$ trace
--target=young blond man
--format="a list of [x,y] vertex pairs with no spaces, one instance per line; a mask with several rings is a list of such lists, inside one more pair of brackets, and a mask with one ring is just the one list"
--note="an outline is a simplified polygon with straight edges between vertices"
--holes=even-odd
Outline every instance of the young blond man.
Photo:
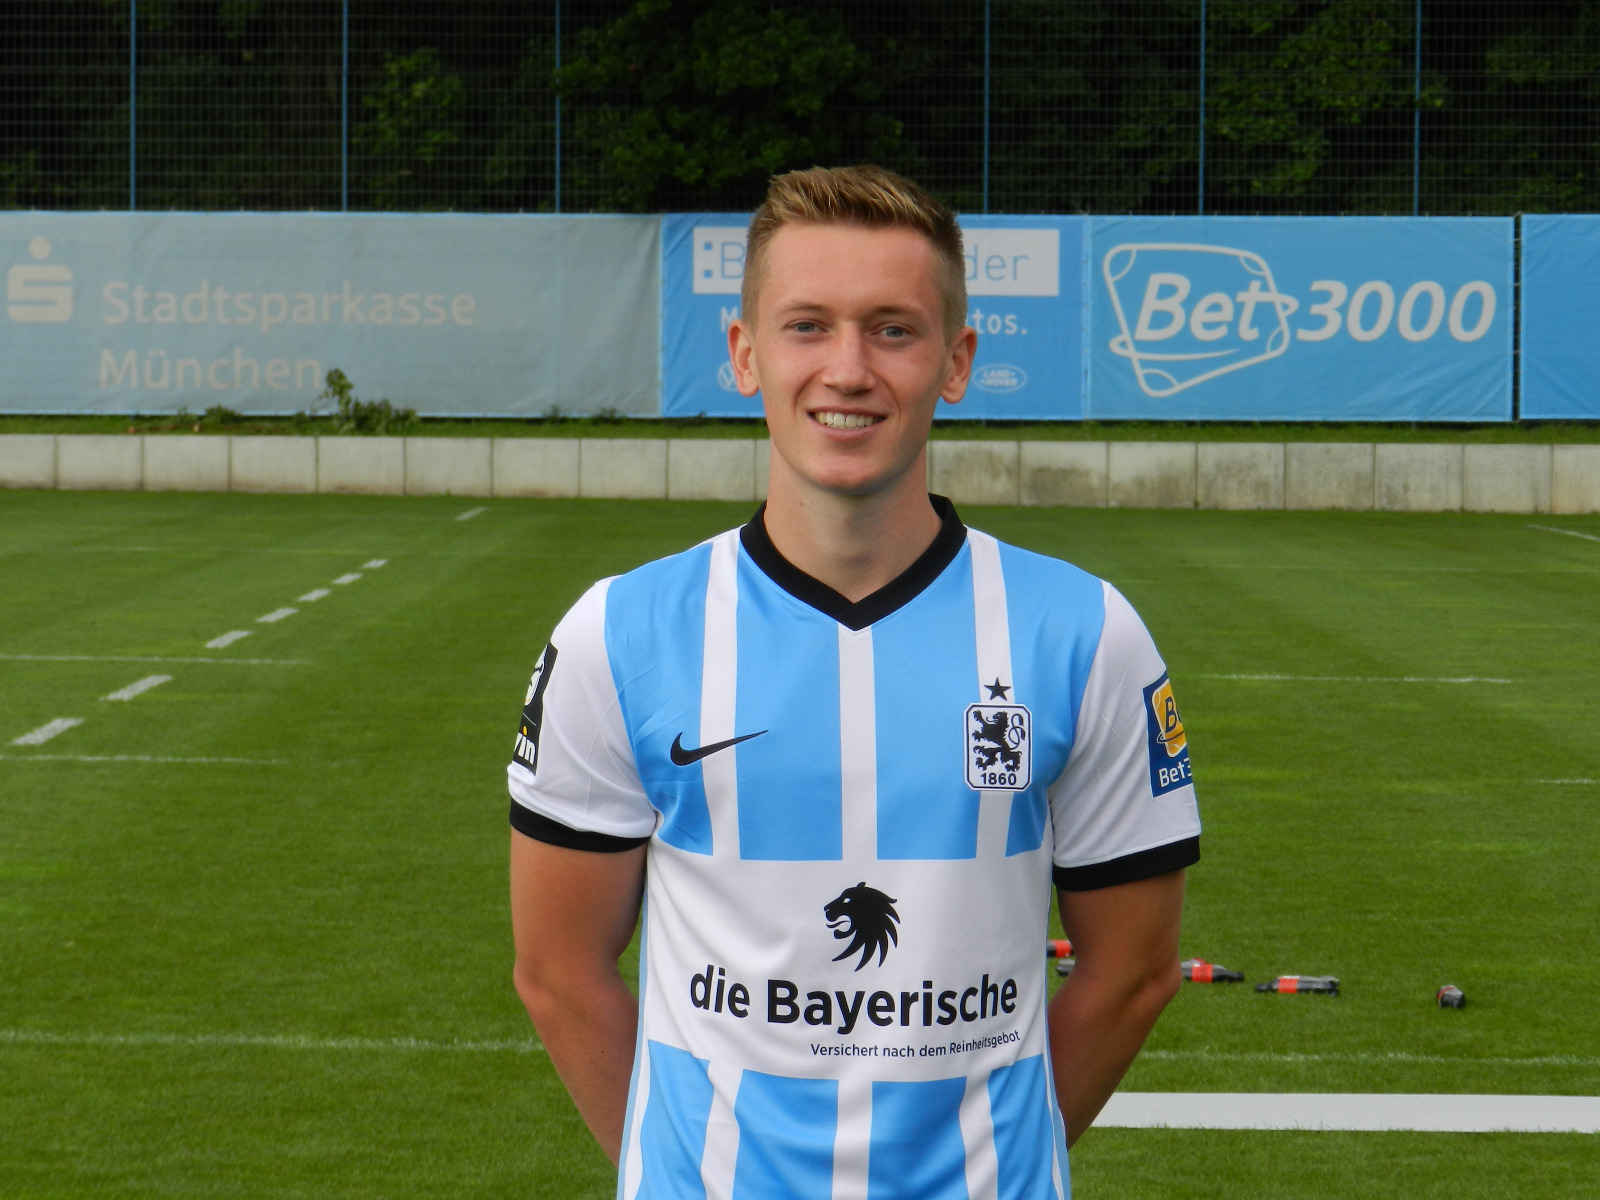
[[[1067,1146],[1094,1120],[1178,986],[1177,944],[1185,868],[1197,860],[1199,826],[1184,737],[1163,664],[1137,615],[1110,585],[962,526],[951,504],[925,490],[927,441],[938,401],[959,402],[968,384],[977,336],[965,323],[964,261],[955,217],[910,182],[877,167],[800,171],[776,178],[750,227],[741,313],[728,344],[740,391],[762,396],[772,447],[767,501],[747,526],[593,588],[559,624],[530,684],[512,766],[511,888],[518,992],[579,1111],[619,1171],[619,1197],[747,1200],[1068,1197]],[[1043,953],[1053,880],[1078,966],[1047,1006]],[[645,901],[638,1002],[617,969]]]

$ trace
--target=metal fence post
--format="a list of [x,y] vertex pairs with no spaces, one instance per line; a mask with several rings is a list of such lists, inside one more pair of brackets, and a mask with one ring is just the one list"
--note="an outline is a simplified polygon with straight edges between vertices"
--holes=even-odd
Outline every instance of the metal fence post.
[[988,214],[990,210],[990,130],[991,108],[991,0],[985,0],[984,11],[984,69],[982,203],[983,213]]
[[[554,211],[559,214],[562,210],[562,97],[557,83],[554,99],[555,116],[554,135]],[[556,72],[561,68],[561,0],[555,0],[554,65]]]
[[129,73],[129,148],[128,207],[131,212],[137,208],[137,0],[130,0]]
[[341,107],[340,130],[341,152],[341,212],[348,212],[349,202],[349,138],[348,115],[349,53],[349,0],[342,1],[341,62]]
[[1413,216],[1419,215],[1420,209],[1420,108],[1422,36],[1422,0],[1416,0],[1414,32],[1414,101],[1413,124]]
[[1197,211],[1200,216],[1205,214],[1206,93],[1207,0],[1200,0],[1199,98],[1198,151]]

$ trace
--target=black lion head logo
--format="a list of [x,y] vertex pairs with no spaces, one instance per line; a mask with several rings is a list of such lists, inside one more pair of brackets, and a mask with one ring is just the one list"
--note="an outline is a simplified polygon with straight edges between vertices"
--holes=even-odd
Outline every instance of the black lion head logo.
[[900,917],[893,905],[898,901],[884,893],[868,886],[863,882],[846,889],[824,906],[824,915],[836,939],[851,938],[850,944],[832,961],[841,961],[860,950],[861,958],[854,969],[859,971],[877,950],[879,966],[884,962],[891,943],[898,944],[897,927]]

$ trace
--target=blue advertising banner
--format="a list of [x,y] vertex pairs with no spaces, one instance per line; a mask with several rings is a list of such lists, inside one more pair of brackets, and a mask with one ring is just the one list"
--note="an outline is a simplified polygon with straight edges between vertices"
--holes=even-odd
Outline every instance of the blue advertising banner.
[[0,269],[6,275],[6,305],[0,324],[0,412],[198,412],[217,405],[252,414],[313,410],[329,369],[344,370],[362,400],[382,397],[429,414],[539,414],[549,410],[654,413],[657,405],[658,223],[651,217],[275,214],[145,214],[0,212]]
[[[980,334],[972,386],[959,406],[940,405],[940,418],[1073,419],[1082,417],[1083,244],[1086,220],[1080,217],[1020,216],[961,217],[967,260],[968,320]],[[669,416],[760,416],[760,398],[739,396],[727,358],[727,329],[738,316],[748,214],[699,214],[665,215],[662,232],[662,414]]]
[[1529,215],[1522,217],[1521,356],[1521,417],[1541,419],[1600,419],[1600,359],[1595,350],[1600,341],[1600,215]]
[[1092,218],[1090,263],[1091,321],[1087,413],[1094,418],[1186,419],[1503,421],[1511,419],[1514,232],[1511,218],[1141,218]]

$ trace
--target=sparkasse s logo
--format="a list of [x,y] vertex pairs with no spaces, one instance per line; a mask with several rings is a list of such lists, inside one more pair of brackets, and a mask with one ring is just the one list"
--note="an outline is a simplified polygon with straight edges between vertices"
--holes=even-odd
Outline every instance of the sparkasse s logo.
[[23,323],[57,323],[69,321],[73,314],[73,271],[65,264],[45,262],[51,255],[53,248],[48,238],[37,236],[28,241],[28,252],[33,262],[14,265],[8,269],[6,287],[7,313],[11,320]]
[[1458,343],[1477,342],[1490,331],[1498,302],[1493,284],[1481,279],[1464,282],[1449,294],[1442,283],[1426,279],[1413,282],[1313,280],[1302,297],[1281,289],[1267,260],[1257,252],[1232,246],[1175,242],[1121,243],[1106,251],[1101,269],[1120,331],[1108,343],[1112,353],[1128,361],[1144,395],[1166,398],[1219,377],[1282,357],[1300,342],[1325,342],[1343,333],[1357,343],[1375,343],[1393,331],[1408,344],[1424,343],[1443,331]]

